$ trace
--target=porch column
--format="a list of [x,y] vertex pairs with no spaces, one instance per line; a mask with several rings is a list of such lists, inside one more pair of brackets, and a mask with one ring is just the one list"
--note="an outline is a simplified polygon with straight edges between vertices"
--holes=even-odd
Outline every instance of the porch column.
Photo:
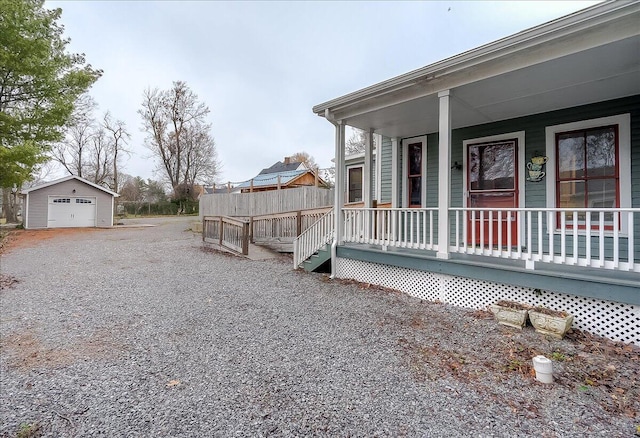
[[397,208],[401,206],[399,204],[398,187],[399,182],[398,177],[399,151],[399,138],[392,138],[392,166],[391,173],[392,183],[391,206],[393,208]]
[[335,120],[336,129],[335,148],[335,201],[334,205],[335,223],[335,241],[338,245],[343,243],[343,214],[342,210],[344,206],[344,197],[346,180],[345,157],[345,124],[343,120]]
[[449,209],[450,205],[451,171],[450,157],[451,145],[451,119],[450,96],[450,90],[446,90],[438,93],[439,101],[439,145],[438,188],[438,246],[437,257],[443,259],[449,259]]
[[363,200],[365,208],[370,208],[372,205],[373,193],[371,181],[372,181],[373,155],[373,129],[366,133],[366,138],[364,162],[363,175]]

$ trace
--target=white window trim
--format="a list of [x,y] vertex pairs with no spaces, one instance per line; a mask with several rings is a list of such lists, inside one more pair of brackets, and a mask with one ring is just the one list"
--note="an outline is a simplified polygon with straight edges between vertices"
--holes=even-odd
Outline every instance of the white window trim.
[[422,153],[421,162],[422,167],[421,172],[422,181],[421,184],[421,208],[426,208],[427,194],[426,180],[427,174],[427,136],[419,136],[417,137],[406,138],[402,139],[402,207],[408,208],[410,204],[409,200],[408,181],[408,144],[421,142],[421,149]]
[[27,192],[25,198],[23,210],[24,212],[24,227],[25,229],[29,229],[30,225],[29,221],[30,217],[29,212],[29,203],[30,201],[29,196],[29,192]]
[[[517,154],[518,162],[516,163],[517,167],[518,181],[516,182],[518,190],[518,208],[525,207],[525,152],[526,148],[525,143],[525,131],[517,131],[515,132],[463,140],[463,206],[465,209],[468,205],[469,192],[468,189],[468,170],[469,163],[467,162],[468,156],[468,147],[474,144],[496,142],[504,140],[517,139]],[[525,235],[525,224],[522,220],[518,225],[520,228],[521,235]],[[467,222],[463,223],[463,233],[467,236]]]
[[[345,192],[346,194],[345,205],[363,202],[364,200],[364,164],[360,163],[346,166],[346,185]],[[361,168],[362,181],[361,182],[362,186],[361,191],[362,189],[362,197],[361,201],[357,201],[349,202],[349,198],[350,176],[350,169]]]
[[518,193],[518,206],[522,208],[525,204],[525,130],[515,132],[465,140],[463,142],[463,161],[464,165],[463,178],[463,206],[466,207],[469,195],[468,186],[468,164],[467,160],[468,154],[468,146],[474,144],[496,142],[504,140],[513,139],[517,139],[517,150],[518,160],[517,167],[518,179],[517,183]]
[[[631,190],[631,122],[630,113],[579,121],[545,127],[546,155],[548,159],[546,166],[546,202],[548,208],[556,208],[556,151],[555,138],[557,133],[586,129],[610,125],[618,125],[618,136],[620,208],[628,208],[632,207]],[[621,222],[620,235],[628,235],[628,220],[627,215],[621,215]],[[553,215],[551,229],[555,233],[560,233],[555,223],[555,215]]]

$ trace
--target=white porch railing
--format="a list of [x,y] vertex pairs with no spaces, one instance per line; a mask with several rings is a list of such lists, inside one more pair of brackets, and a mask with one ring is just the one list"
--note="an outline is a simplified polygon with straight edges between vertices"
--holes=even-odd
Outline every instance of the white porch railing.
[[293,240],[293,249],[294,269],[298,268],[303,261],[307,259],[326,244],[330,243],[333,239],[335,231],[334,221],[334,211],[332,207],[297,237]]
[[437,208],[416,209],[411,208],[344,208],[344,242],[426,250],[438,250],[439,242],[449,241],[449,252],[505,259],[524,260],[526,268],[533,269],[536,262],[597,268],[620,271],[640,272],[640,208],[592,209],[519,208],[509,209],[475,208],[450,208],[450,219],[449,236],[439,239],[437,235]]
[[436,231],[437,208],[413,208],[409,209],[393,208],[343,208],[344,218],[344,232],[343,237],[345,242],[372,244],[376,245],[427,250],[438,250]]
[[588,209],[523,208],[505,209],[470,208],[451,208],[451,228],[450,252],[520,260],[526,261],[529,268],[533,268],[535,262],[542,262],[565,265],[581,266],[614,270],[640,272],[640,257],[637,238],[640,216],[640,208]]

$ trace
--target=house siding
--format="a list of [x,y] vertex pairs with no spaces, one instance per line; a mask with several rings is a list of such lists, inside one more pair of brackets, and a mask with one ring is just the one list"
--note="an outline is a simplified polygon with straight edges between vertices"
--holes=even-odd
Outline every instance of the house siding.
[[112,210],[113,196],[107,193],[75,179],[70,180],[29,192],[28,210],[28,217],[26,226],[31,229],[34,228],[47,228],[48,222],[48,196],[96,197],[96,226],[101,227],[108,227],[113,225]]
[[[640,95],[631,97],[571,108],[525,117],[459,129],[452,131],[452,161],[463,162],[463,141],[466,140],[519,131],[525,131],[525,162],[529,162],[532,157],[538,154],[544,155],[546,148],[546,140],[545,129],[550,126],[628,113],[631,115],[631,175],[632,207],[640,207]],[[525,207],[542,208],[546,207],[546,181],[538,182],[525,181]],[[452,206],[463,206],[463,198],[462,175],[466,168],[461,172],[452,172]],[[640,217],[635,221],[634,236],[640,236]],[[620,253],[625,254],[627,250],[626,241],[621,240]],[[634,243],[636,253],[640,252],[640,239],[636,239]],[[605,247],[605,254],[611,254],[613,249],[609,243]],[[591,243],[594,250],[599,247],[595,237]],[[520,177],[524,178],[525,169],[519,169]],[[566,244],[571,248],[571,239]],[[538,236],[534,229],[534,238]],[[583,245],[579,250],[584,250]]]
[[[371,192],[372,199],[375,199],[376,179],[376,155],[373,155],[372,160],[372,168],[370,172],[369,185]],[[346,159],[345,164],[345,168],[348,169],[360,166],[364,169],[364,157],[360,157],[352,159]],[[349,175],[345,174],[344,190],[345,196],[345,203],[348,203],[348,176]],[[363,197],[364,195],[364,184],[365,182],[363,178]],[[363,177],[364,179],[364,172]]]
[[[524,158],[527,163],[533,156],[546,153],[546,127],[561,124],[627,113],[631,114],[631,169],[632,207],[640,207],[640,95],[625,98],[492,123],[452,130],[451,162],[464,163],[464,154],[463,141],[471,139],[521,131],[525,132]],[[438,133],[427,134],[427,171],[426,180],[427,198],[426,207],[437,207],[439,187],[438,164],[439,160]],[[384,137],[381,151],[382,167],[381,176],[382,198],[379,203],[391,202],[392,183],[391,179],[392,171],[392,144],[390,138]],[[524,206],[532,208],[546,208],[546,182],[533,182],[525,180]],[[464,198],[463,176],[467,169],[457,170],[451,169],[451,207],[465,207]],[[640,218],[635,221],[634,235],[640,237]],[[399,150],[398,175],[402,176],[402,150]],[[620,249],[621,255],[627,252],[626,241],[622,239]],[[610,256],[613,249],[608,242],[605,247],[605,255]],[[640,251],[640,239],[636,238],[634,244],[636,254]],[[592,247],[594,251],[598,250],[597,237],[592,240]],[[567,255],[571,256],[572,242],[569,238]],[[525,169],[519,169],[520,178],[526,178]],[[398,195],[400,200],[402,195],[402,182],[398,186]],[[449,235],[451,243],[455,239],[453,227],[449,227],[453,232]],[[534,238],[537,237],[537,226],[533,226]],[[434,229],[437,229],[437,217],[434,221]],[[582,243],[578,251],[585,250]],[[549,243],[545,240],[545,251]],[[455,218],[451,217],[452,225]]]
[[390,203],[392,199],[392,142],[390,137],[382,137],[382,142],[380,150],[381,168],[381,199],[377,200],[381,204]]

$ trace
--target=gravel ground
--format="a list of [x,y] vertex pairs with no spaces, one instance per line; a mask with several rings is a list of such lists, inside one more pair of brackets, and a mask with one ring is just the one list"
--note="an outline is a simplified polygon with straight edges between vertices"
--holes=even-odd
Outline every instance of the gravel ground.
[[[497,325],[487,314],[423,301],[394,292],[291,270],[290,257],[257,262],[203,249],[199,237],[186,230],[190,219],[156,220],[157,227],[115,229],[61,234],[43,230],[44,240],[7,249],[1,259],[1,272],[8,281],[1,292],[0,339],[0,436],[194,436],[474,436],[613,437],[634,436],[638,423],[638,349],[576,334],[559,342],[543,338],[528,328],[520,332]],[[546,386],[533,380],[528,362],[536,353],[554,354],[556,384]]]

